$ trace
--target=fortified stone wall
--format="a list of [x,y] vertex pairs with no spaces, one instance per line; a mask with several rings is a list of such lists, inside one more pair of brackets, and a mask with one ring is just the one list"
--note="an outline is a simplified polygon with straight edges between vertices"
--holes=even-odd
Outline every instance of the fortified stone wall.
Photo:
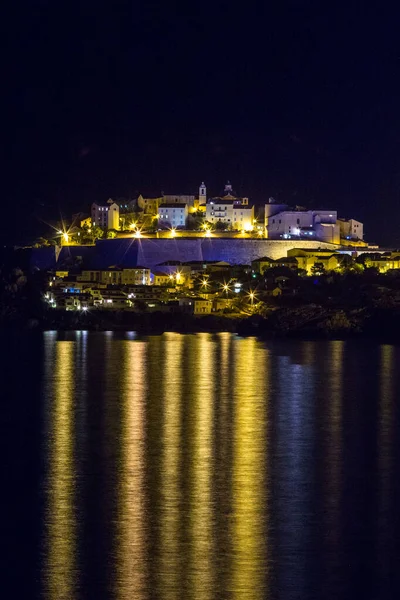
[[184,262],[205,260],[210,261],[224,261],[234,264],[250,264],[252,260],[264,256],[268,256],[275,259],[287,256],[287,251],[295,247],[304,248],[319,248],[335,250],[339,247],[331,243],[300,241],[295,242],[275,240],[203,238],[184,239],[186,238],[170,239],[142,238],[138,240],[126,239],[100,241],[96,245],[96,267],[101,268],[117,265],[128,267],[140,266],[153,267],[166,261],[177,261]]
[[[249,264],[257,258],[265,256],[275,259],[286,257],[288,249],[299,248],[305,249],[316,248],[338,250],[339,246],[330,243],[306,241],[243,239],[202,238],[184,239],[186,238],[170,239],[144,238],[139,239],[126,238],[111,240],[102,240],[97,242],[95,247],[87,248],[78,246],[64,247],[55,266],[73,264],[78,257],[82,260],[82,266],[88,268],[106,268],[114,266],[131,267],[139,266],[153,267],[168,260],[184,262],[205,260],[210,261],[225,261],[231,264]],[[33,250],[33,263],[38,262],[43,264],[42,249]],[[49,263],[45,268],[53,268]],[[50,259],[47,252],[46,259]]]
[[203,260],[201,243],[203,238],[185,239],[149,239],[143,238],[137,241],[138,247],[138,260],[140,265],[151,267],[166,261],[173,260],[182,262],[197,261]]
[[295,248],[307,249],[312,248],[316,248],[338,250],[339,246],[329,243],[321,242],[281,240],[245,239],[237,239],[203,238],[202,242],[203,260],[220,260],[225,261],[231,264],[249,264],[255,259],[266,256],[273,259],[278,259],[283,257],[287,257],[288,250]]

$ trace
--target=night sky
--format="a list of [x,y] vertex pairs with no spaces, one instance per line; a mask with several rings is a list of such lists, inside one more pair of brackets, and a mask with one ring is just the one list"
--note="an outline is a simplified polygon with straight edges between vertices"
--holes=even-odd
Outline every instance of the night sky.
[[5,172],[4,200],[14,211],[11,225],[1,222],[4,242],[25,242],[43,227],[39,219],[49,219],[81,210],[87,211],[92,201],[139,193],[194,193],[203,179],[211,195],[219,194],[228,178],[238,194],[248,196],[257,204],[262,205],[271,196],[291,204],[338,209],[342,216],[363,220],[367,240],[400,247],[399,215],[400,155],[400,59],[399,10],[392,12],[386,4],[307,2],[240,3],[226,2],[73,2],[34,0],[11,3],[3,17],[6,26],[5,71],[3,75]]

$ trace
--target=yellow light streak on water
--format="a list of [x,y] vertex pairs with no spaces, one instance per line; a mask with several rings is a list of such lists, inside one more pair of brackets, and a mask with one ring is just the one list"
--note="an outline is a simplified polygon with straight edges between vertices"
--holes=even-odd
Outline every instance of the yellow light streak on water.
[[121,442],[122,451],[121,462],[119,508],[117,519],[117,529],[118,547],[117,552],[116,597],[122,600],[146,600],[148,591],[146,570],[147,560],[146,549],[145,488],[145,431],[146,369],[146,344],[142,342],[126,342],[121,376],[122,380],[122,419]]
[[254,337],[240,341],[240,355],[235,355],[235,409],[233,482],[233,579],[232,583],[233,597],[237,600],[261,600],[267,597],[267,544],[266,540],[267,512],[266,472],[267,458],[267,429],[268,401],[266,390],[269,374],[269,356]]
[[165,372],[164,373],[165,385],[163,413],[164,417],[162,439],[160,513],[160,564],[159,581],[162,592],[162,597],[169,600],[174,600],[181,597],[180,546],[180,537],[179,533],[181,502],[181,482],[180,478],[182,457],[181,437],[182,381],[185,375],[182,368],[183,339],[181,335],[174,333],[169,333],[164,336],[166,340]]
[[53,425],[49,433],[49,448],[48,501],[45,517],[45,528],[47,532],[47,542],[44,572],[44,588],[45,598],[50,600],[71,600],[74,596],[77,584],[76,577],[76,550],[77,530],[75,507],[75,474],[73,465],[74,401],[74,344],[67,341],[59,341],[49,347],[48,362],[54,370],[51,379],[53,387],[52,403],[49,407]]

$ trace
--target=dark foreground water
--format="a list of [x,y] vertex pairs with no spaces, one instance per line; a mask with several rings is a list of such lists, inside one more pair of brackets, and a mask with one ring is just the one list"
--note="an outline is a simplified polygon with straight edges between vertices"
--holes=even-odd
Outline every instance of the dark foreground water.
[[400,349],[391,346],[342,342],[261,342],[254,338],[241,339],[229,334],[165,335],[138,339],[132,334],[78,332],[65,335],[49,332],[42,336],[0,340],[2,359],[1,455],[3,464],[1,495],[1,598],[61,600],[233,599],[383,599],[400,597]]

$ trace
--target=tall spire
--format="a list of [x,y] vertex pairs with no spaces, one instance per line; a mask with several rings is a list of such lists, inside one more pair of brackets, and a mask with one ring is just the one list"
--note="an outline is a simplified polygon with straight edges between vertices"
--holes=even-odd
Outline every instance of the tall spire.
[[199,188],[199,204],[205,204],[207,199],[206,191],[206,187],[204,182],[202,182]]

